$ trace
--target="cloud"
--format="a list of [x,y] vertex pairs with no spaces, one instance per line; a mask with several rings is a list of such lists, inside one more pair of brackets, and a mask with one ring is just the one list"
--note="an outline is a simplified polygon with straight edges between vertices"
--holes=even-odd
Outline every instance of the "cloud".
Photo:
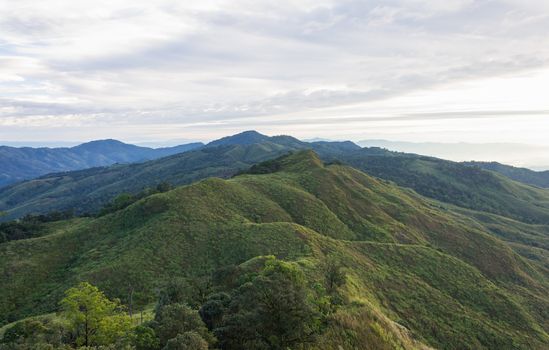
[[[546,34],[549,18],[545,1],[398,0],[382,1],[292,1],[262,2],[247,0],[190,2],[129,0],[91,1],[52,0],[45,2],[0,0],[0,5],[4,10],[0,25],[0,138],[23,139],[38,127],[48,131],[49,138],[62,138],[63,134],[45,127],[52,124],[74,127],[85,126],[105,130],[105,125],[117,125],[116,131],[123,134],[130,129],[134,138],[149,138],[150,125],[157,125],[156,137],[172,137],[161,124],[188,128],[201,134],[190,138],[207,138],[231,128],[259,126],[276,130],[292,115],[291,125],[308,125],[329,115],[347,120],[374,114],[380,119],[408,121],[423,113],[440,112],[434,120],[455,109],[481,112],[501,109],[488,92],[484,92],[491,104],[476,101],[462,109],[462,100],[468,100],[465,87],[461,94],[453,92],[455,106],[425,97],[432,92],[492,78],[504,78],[546,69],[549,63],[549,40]],[[355,131],[344,123],[330,123],[339,135]],[[391,101],[412,110],[408,114],[392,110]],[[549,106],[536,100],[531,110],[546,110]],[[525,108],[509,105],[510,111]],[[409,96],[423,95],[412,102]]]

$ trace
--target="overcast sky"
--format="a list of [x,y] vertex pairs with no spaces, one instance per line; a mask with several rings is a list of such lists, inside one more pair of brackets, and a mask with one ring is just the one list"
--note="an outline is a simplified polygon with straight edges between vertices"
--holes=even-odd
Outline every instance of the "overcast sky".
[[549,0],[452,0],[328,1],[320,0],[234,1],[191,1],[91,0],[0,0],[0,141],[81,141],[110,137],[131,142],[161,142],[186,139],[206,140],[252,128],[267,134],[289,134],[303,138],[317,137],[360,140],[369,138],[414,141],[518,142],[549,145]]

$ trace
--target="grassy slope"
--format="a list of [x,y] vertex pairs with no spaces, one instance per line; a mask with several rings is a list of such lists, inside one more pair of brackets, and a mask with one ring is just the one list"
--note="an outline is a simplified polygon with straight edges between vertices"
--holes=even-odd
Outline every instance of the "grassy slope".
[[246,169],[253,164],[275,157],[293,150],[313,148],[328,156],[334,156],[360,148],[350,142],[327,142],[305,143],[288,136],[269,137],[253,132],[246,132],[216,141],[201,149],[138,164],[119,164],[107,167],[51,174],[32,180],[26,181],[0,189],[0,211],[6,211],[8,215],[0,220],[17,218],[29,213],[46,213],[56,210],[74,210],[77,214],[97,211],[118,194],[125,192],[136,193],[148,186],[153,187],[164,181],[177,185],[187,184],[205,178],[214,176],[222,178],[227,178],[242,170]]
[[508,217],[528,223],[549,224],[549,190],[534,187],[511,180],[499,174],[478,168],[440,159],[409,154],[386,152],[374,155],[370,149],[358,150],[339,157],[346,163],[371,175],[396,182],[400,186],[411,188],[422,195],[465,208],[492,213]]
[[549,171],[536,171],[525,168],[521,168],[507,165],[495,162],[465,162],[466,165],[473,166],[492,171],[497,172],[516,181],[543,188],[549,188]]
[[0,190],[0,210],[6,210],[8,215],[4,220],[21,216],[27,213],[43,213],[55,210],[75,209],[77,213],[96,211],[120,192],[137,192],[148,186],[154,186],[160,182],[167,181],[177,185],[186,184],[212,176],[226,178],[258,162],[278,156],[292,150],[312,148],[325,160],[339,159],[366,173],[395,182],[401,186],[412,188],[422,195],[465,208],[498,214],[528,223],[549,224],[549,190],[537,188],[513,181],[499,174],[462,164],[429,157],[387,151],[379,148],[357,149],[357,145],[347,142],[336,143],[330,142],[305,143],[288,136],[269,137],[253,132],[248,132],[218,140],[220,147],[214,147],[216,142],[203,149],[140,164],[122,165],[49,175],[39,179],[25,182]]
[[[128,285],[145,294],[154,295],[154,288],[173,276],[195,276],[205,274],[220,266],[240,263],[259,255],[271,254],[302,263],[312,281],[318,278],[317,266],[327,254],[339,256],[347,268],[349,279],[344,292],[353,304],[339,311],[321,342],[320,348],[346,342],[360,348],[376,339],[390,348],[422,346],[409,338],[408,333],[424,344],[444,348],[478,348],[485,347],[541,349],[549,340],[546,309],[549,309],[547,271],[517,253],[480,223],[443,209],[411,192],[343,166],[326,166],[311,152],[303,152],[281,160],[281,171],[272,174],[239,176],[230,180],[212,179],[146,198],[126,209],[101,218],[81,220],[44,237],[7,243],[0,247],[0,316],[18,318],[54,310],[63,290],[80,280],[88,280],[106,290],[109,295],[125,299]],[[351,332],[341,340],[343,332]]]
[[77,213],[92,212],[97,210],[119,193],[125,192],[136,193],[148,186],[156,186],[159,182],[167,181],[176,185],[187,184],[210,176],[229,177],[238,171],[246,168],[253,164],[284,153],[292,148],[270,142],[245,146],[231,145],[190,151],[161,159],[142,163],[107,167],[53,174],[0,189],[0,210],[5,210],[8,214],[4,219],[15,218],[31,213],[43,213],[55,210],[73,209]]

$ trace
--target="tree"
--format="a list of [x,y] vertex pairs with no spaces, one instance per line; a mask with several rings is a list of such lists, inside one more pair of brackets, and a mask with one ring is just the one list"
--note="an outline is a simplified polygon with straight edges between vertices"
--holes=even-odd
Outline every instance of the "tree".
[[125,208],[137,201],[138,197],[133,195],[129,193],[122,193],[117,196],[110,202],[103,207],[98,214],[98,216],[103,216],[117,211]]
[[162,308],[167,305],[177,303],[189,305],[194,308],[199,308],[207,299],[207,297],[211,292],[212,283],[210,277],[198,277],[194,278],[175,278],[169,281],[165,287],[161,290],[158,302],[155,311],[157,316],[159,315]]
[[140,325],[135,328],[133,332],[133,338],[132,343],[135,347],[136,350],[156,350],[160,348],[160,344],[155,332],[151,327]]
[[164,181],[160,183],[156,186],[156,191],[161,192],[165,192],[169,191],[174,188],[173,187],[169,182]]
[[168,281],[167,285],[161,290],[157,304],[155,308],[155,318],[157,322],[161,314],[162,309],[166,306],[172,304],[181,303],[181,304],[185,303],[189,297],[189,285],[185,279],[181,278],[175,278]]
[[208,299],[202,306],[199,311],[200,316],[208,328],[211,330],[218,327],[221,323],[224,315],[230,303],[231,297],[226,293],[216,293],[211,295]]
[[163,350],[208,350],[208,342],[199,334],[193,331],[192,331],[179,334],[176,337],[169,340]]
[[261,349],[284,350],[311,341],[320,327],[320,314],[309,298],[302,273],[293,265],[273,259],[267,261],[265,269],[260,273],[234,291],[229,308],[222,324],[214,330],[222,348],[227,350],[238,349]]
[[[12,326],[6,329],[2,338],[0,344],[4,344],[6,349],[23,349],[60,348],[63,344],[66,333],[61,323],[54,320],[45,318],[46,319],[28,319],[17,322]],[[0,345],[0,349],[3,349]]]
[[182,304],[171,304],[161,308],[159,314],[156,315],[156,320],[158,324],[156,331],[162,345],[167,344],[168,340],[177,337],[178,334],[183,334],[186,332],[194,331],[208,341],[213,342],[214,338],[208,331],[206,326],[197,312],[186,305]]
[[118,301],[111,301],[96,287],[86,282],[82,282],[78,286],[71,288],[65,292],[65,297],[60,303],[65,317],[69,322],[71,329],[75,334],[76,338],[76,344],[80,346],[105,345],[121,339],[128,334],[131,328],[131,319],[126,315]]
[[345,272],[344,272],[340,263],[336,259],[332,257],[328,257],[324,264],[323,268],[325,279],[325,283],[326,289],[329,294],[333,294],[337,288],[345,284],[346,278]]

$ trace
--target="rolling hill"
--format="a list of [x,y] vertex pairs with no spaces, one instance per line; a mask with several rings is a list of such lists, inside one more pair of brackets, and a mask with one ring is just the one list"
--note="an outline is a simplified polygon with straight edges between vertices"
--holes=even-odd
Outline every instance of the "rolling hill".
[[536,171],[525,168],[520,168],[507,165],[496,162],[467,162],[463,164],[472,166],[476,166],[481,168],[499,173],[516,181],[543,188],[549,188],[549,171]]
[[392,152],[381,149],[371,148],[365,148],[337,157],[347,164],[376,177],[392,181],[403,187],[408,187],[425,196],[447,203],[474,210],[488,212],[508,217],[528,223],[549,224],[549,190],[535,187],[514,181],[500,174],[460,163],[420,155]]
[[375,340],[388,348],[497,349],[543,349],[548,342],[549,274],[526,255],[522,255],[488,229],[470,213],[466,215],[383,180],[376,179],[347,166],[325,164],[312,151],[303,151],[267,162],[229,180],[212,178],[145,198],[122,210],[100,218],[80,218],[57,223],[50,233],[41,237],[0,244],[0,312],[3,323],[36,314],[54,311],[64,289],[82,280],[87,280],[126,302],[128,285],[133,286],[145,299],[154,297],[154,289],[175,277],[194,278],[228,266],[242,268],[261,256],[272,255],[294,263],[303,270],[312,289],[321,272],[322,263],[328,256],[337,257],[345,268],[347,279],[341,290],[343,302],[314,346],[318,349],[333,349],[342,344],[351,348],[363,348]]
[[250,131],[215,141],[198,149],[147,162],[130,164],[118,164],[110,166],[75,171],[50,174],[0,189],[0,211],[7,211],[4,220],[23,216],[30,213],[45,213],[57,210],[73,210],[78,214],[97,211],[118,194],[126,192],[135,193],[147,187],[153,187],[162,182],[169,182],[175,185],[187,184],[200,179],[213,176],[226,178],[257,163],[297,149],[314,148],[325,154],[335,155],[360,148],[350,142],[318,143],[305,143],[288,136],[278,136],[270,137]]
[[8,212],[4,220],[20,217],[29,213],[45,213],[55,210],[73,209],[78,214],[95,212],[117,195],[124,192],[135,193],[165,181],[177,185],[188,184],[207,177],[227,178],[259,162],[274,158],[288,152],[303,149],[313,149],[324,161],[344,163],[378,178],[392,181],[401,186],[410,188],[422,195],[463,208],[492,213],[530,224],[549,224],[549,190],[535,187],[514,181],[498,173],[460,163],[413,154],[394,152],[379,148],[361,148],[351,142],[303,142],[289,136],[268,137],[252,130],[211,142],[203,148],[143,163],[96,168],[70,172],[51,174],[0,189],[0,211]]
[[86,143],[70,148],[36,148],[24,147],[18,148],[14,147],[0,146],[0,187],[24,180],[35,178],[42,175],[55,172],[76,170],[109,165],[117,163],[131,163],[155,159],[201,147],[202,143],[194,143],[172,147],[154,149],[127,144],[114,140],[99,140]]

